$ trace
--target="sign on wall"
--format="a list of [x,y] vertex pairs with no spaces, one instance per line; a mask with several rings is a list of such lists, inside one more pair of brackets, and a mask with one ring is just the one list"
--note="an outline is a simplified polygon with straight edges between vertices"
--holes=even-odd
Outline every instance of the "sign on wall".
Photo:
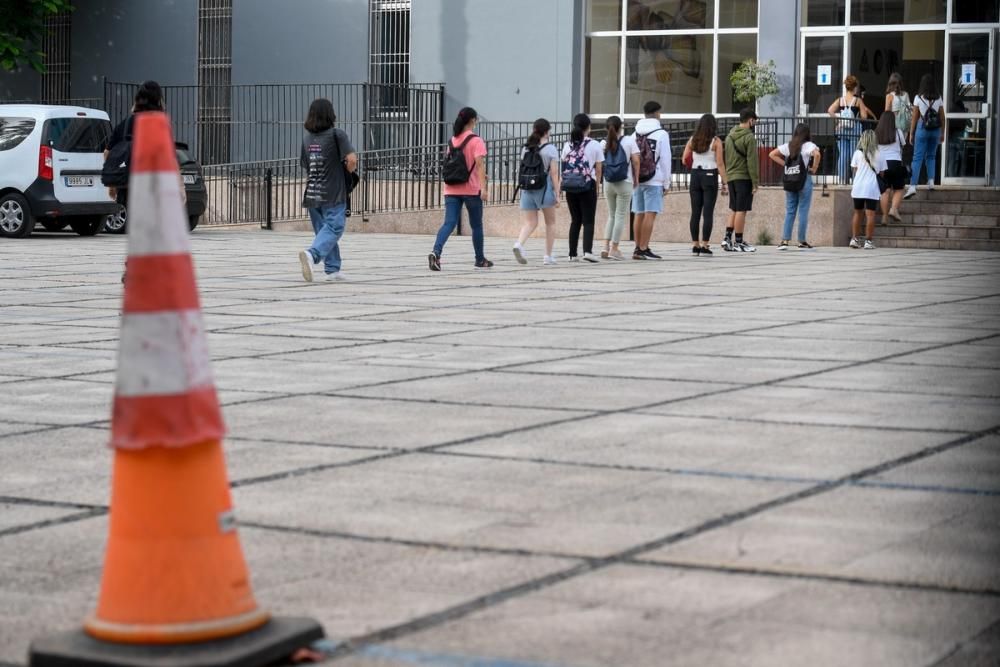
[[972,85],[976,83],[976,63],[963,63],[961,71],[961,80],[963,85]]
[[824,86],[832,85],[832,65],[817,65],[817,85]]

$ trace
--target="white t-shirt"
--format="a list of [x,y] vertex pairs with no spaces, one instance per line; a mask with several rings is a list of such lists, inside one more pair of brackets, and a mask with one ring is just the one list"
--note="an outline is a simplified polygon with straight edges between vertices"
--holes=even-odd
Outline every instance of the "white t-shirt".
[[870,164],[877,170],[873,171],[861,150],[856,150],[852,156],[851,166],[856,168],[852,189],[852,199],[864,199],[877,200],[881,197],[875,172],[883,172],[888,168],[881,151],[877,151],[875,157]]
[[[604,152],[600,143],[595,140],[585,137],[584,156],[593,171],[598,163],[604,162]],[[566,142],[563,147],[561,155],[561,159],[565,161],[572,149],[572,142]],[[596,180],[596,172],[593,175]]]
[[[812,159],[820,149],[813,141],[807,141],[802,144],[800,151],[800,155],[802,156],[807,168],[811,166],[812,162]],[[790,153],[789,144],[785,143],[778,147],[779,153],[783,156],[787,158]]]
[[656,172],[652,179],[640,185],[657,185],[668,189],[671,181],[672,155],[669,133],[663,129],[658,118],[643,118],[637,122],[633,139],[638,146],[637,134],[647,135],[647,140],[655,144],[654,150],[657,162]]
[[905,138],[900,130],[896,129],[896,141],[890,144],[879,144],[879,152],[887,162],[891,160],[902,162],[902,146],[905,142]]
[[718,169],[718,164],[715,149],[720,139],[717,137],[713,137],[707,151],[700,153],[694,152],[692,146],[692,163],[691,168],[694,169],[700,168],[707,171]]
[[921,125],[924,121],[923,120],[926,116],[928,109],[932,108],[939,112],[942,106],[942,100],[939,98],[930,102],[922,96],[917,96],[913,104],[919,109],[921,118],[920,123]]

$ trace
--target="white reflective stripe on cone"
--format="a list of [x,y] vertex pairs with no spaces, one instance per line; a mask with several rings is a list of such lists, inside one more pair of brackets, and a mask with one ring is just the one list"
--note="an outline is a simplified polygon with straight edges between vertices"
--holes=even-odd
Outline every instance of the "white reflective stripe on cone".
[[128,256],[186,254],[190,252],[189,232],[185,207],[181,193],[180,176],[175,172],[141,172],[131,174],[128,193]]
[[200,310],[184,310],[147,313],[125,313],[122,320],[116,388],[117,396],[128,397],[181,394],[190,390],[212,386],[213,382],[205,332]]

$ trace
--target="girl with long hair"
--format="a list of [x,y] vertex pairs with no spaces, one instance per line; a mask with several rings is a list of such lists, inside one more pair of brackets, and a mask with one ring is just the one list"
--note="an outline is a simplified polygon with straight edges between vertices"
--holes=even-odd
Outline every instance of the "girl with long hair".
[[619,248],[620,240],[627,223],[633,190],[638,183],[639,163],[639,149],[633,137],[624,134],[622,118],[611,115],[606,122],[607,138],[600,143],[604,156],[603,174],[604,178],[604,190],[608,207],[608,220],[605,228],[603,249],[601,253],[601,258],[619,261],[624,258]]
[[565,143],[561,154],[562,164],[561,187],[566,193],[566,199],[571,218],[569,234],[569,261],[574,262],[580,259],[577,254],[580,231],[583,230],[583,261],[595,263],[599,261],[593,254],[593,241],[598,191],[598,185],[602,178],[603,152],[597,142],[590,139],[591,119],[585,114],[580,113],[574,117],[570,140]]
[[893,71],[888,80],[886,90],[886,99],[884,111],[891,111],[894,115],[896,127],[905,134],[909,132],[912,115],[912,103],[908,94],[904,89],[904,84],[901,74]]
[[718,136],[718,127],[716,119],[713,114],[704,114],[700,119],[693,135],[684,147],[682,161],[691,160],[691,177],[689,191],[691,203],[690,232],[693,244],[692,251],[695,256],[712,256],[709,243],[713,227],[714,211],[720,188],[719,180],[721,176],[721,190],[723,195],[728,195],[723,143]]
[[[858,146],[852,158],[851,165],[854,170],[854,179],[852,189],[854,208],[852,220],[852,237],[849,246],[853,248],[875,249],[873,238],[875,223],[875,212],[881,197],[880,175],[886,171],[887,165],[878,148],[878,138],[873,130],[865,130],[861,135]],[[863,242],[860,235],[861,231],[862,211],[866,220],[865,236]]]
[[881,207],[882,217],[884,222],[890,217],[899,222],[903,221],[898,211],[903,197],[907,174],[903,161],[902,151],[906,141],[904,133],[898,129],[894,111],[884,111],[875,129],[879,152],[886,162],[887,167],[885,181],[888,187],[881,195]]
[[445,183],[443,187],[445,202],[445,219],[437,234],[434,247],[428,258],[430,271],[441,271],[441,256],[445,244],[460,222],[462,206],[468,211],[475,257],[475,268],[482,269],[493,267],[493,263],[486,258],[484,252],[483,205],[488,199],[485,160],[487,153],[485,142],[474,131],[478,122],[478,115],[475,109],[466,106],[459,111],[453,125],[453,135],[446,150],[446,156],[457,150],[465,162],[468,174],[467,180],[459,183]]
[[559,151],[549,140],[551,125],[545,118],[539,118],[534,122],[533,129],[521,153],[522,162],[529,153],[536,153],[546,174],[545,186],[540,190],[520,190],[520,207],[523,224],[518,239],[512,248],[515,259],[521,264],[527,264],[527,255],[524,245],[538,227],[540,211],[545,222],[545,253],[543,257],[543,265],[555,265],[553,253],[555,237],[555,209],[559,204],[560,175],[559,170]]
[[922,167],[926,162],[927,182],[927,190],[934,190],[936,170],[936,155],[939,143],[943,142],[943,134],[941,130],[944,126],[945,116],[943,105],[932,74],[925,74],[921,79],[918,95],[915,99],[908,140],[914,145],[914,152],[910,184],[904,196],[908,199],[916,194]]
[[770,159],[783,167],[797,164],[807,172],[801,190],[795,191],[785,190],[786,210],[781,242],[778,247],[779,252],[788,250],[796,215],[799,219],[798,234],[798,249],[809,250],[813,248],[807,241],[808,220],[813,190],[813,178],[819,167],[821,159],[821,150],[812,140],[809,125],[800,122],[795,128],[789,142],[771,151],[769,155]]

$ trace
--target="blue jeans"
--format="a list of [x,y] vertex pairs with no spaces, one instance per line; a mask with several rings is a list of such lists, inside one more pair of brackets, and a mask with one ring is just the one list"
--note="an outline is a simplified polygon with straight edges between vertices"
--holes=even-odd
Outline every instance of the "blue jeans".
[[798,237],[799,242],[805,242],[808,226],[808,218],[813,190],[813,181],[811,175],[808,175],[802,190],[798,192],[785,192],[786,204],[786,212],[782,235],[782,240],[790,240],[797,211],[799,216]]
[[445,220],[438,232],[433,250],[434,254],[440,257],[446,242],[459,224],[461,215],[461,209],[464,203],[469,215],[469,222],[472,229],[472,238],[476,261],[484,260],[483,202],[479,195],[445,195]]
[[928,183],[933,183],[935,179],[936,167],[936,156],[941,130],[927,130],[922,126],[922,121],[918,121],[914,139],[914,155],[912,165],[911,185],[916,186],[919,181],[921,167],[926,163]]
[[339,246],[339,241],[344,233],[346,224],[346,203],[308,209],[312,225],[316,235],[309,251],[315,261],[323,261],[326,274],[339,273],[342,264]]
[[852,132],[845,132],[838,135],[837,143],[838,147],[838,173],[840,184],[849,184],[852,174],[850,163],[858,142],[860,138],[860,134]]

